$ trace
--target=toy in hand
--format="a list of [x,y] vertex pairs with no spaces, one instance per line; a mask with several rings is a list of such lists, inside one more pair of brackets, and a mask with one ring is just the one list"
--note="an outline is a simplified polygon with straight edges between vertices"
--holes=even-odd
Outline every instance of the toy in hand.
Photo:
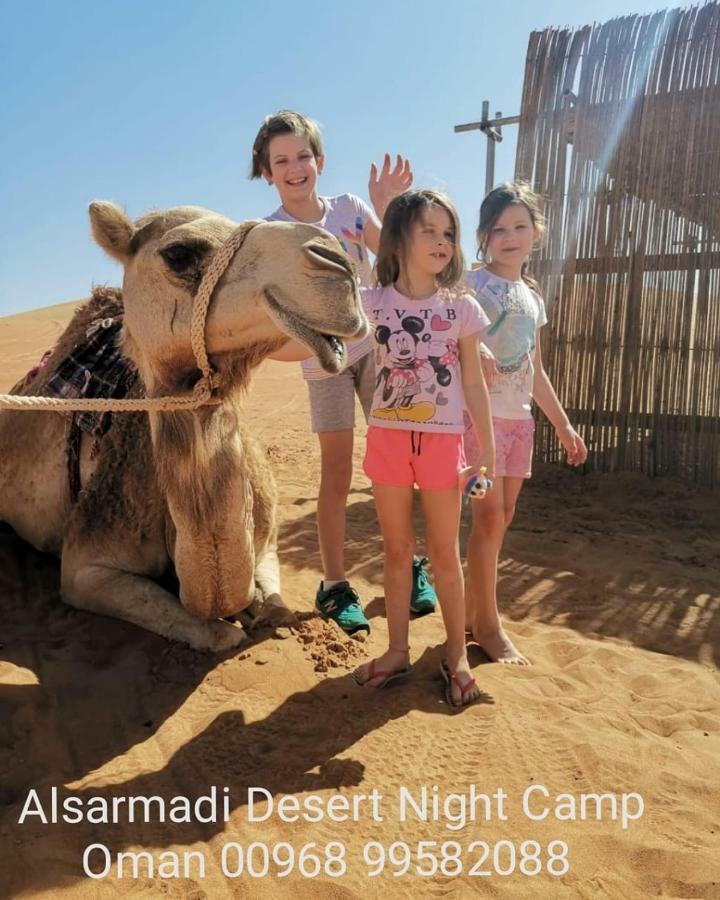
[[470,466],[462,470],[460,474],[460,479],[463,495],[471,499],[476,500],[484,498],[487,492],[492,486],[492,480],[486,476],[487,468],[482,465],[476,472],[474,467]]

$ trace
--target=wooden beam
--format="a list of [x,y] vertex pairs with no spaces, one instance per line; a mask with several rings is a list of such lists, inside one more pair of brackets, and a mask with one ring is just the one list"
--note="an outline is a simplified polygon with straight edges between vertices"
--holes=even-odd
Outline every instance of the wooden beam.
[[627,273],[638,259],[642,260],[643,271],[686,271],[720,269],[720,251],[672,254],[646,255],[641,257],[637,254],[624,257],[605,257],[556,260],[539,259],[532,264],[532,271],[537,277],[549,272],[569,270],[576,274],[608,274]]
[[[633,411],[624,413],[618,410],[595,410],[590,411],[589,424],[596,427],[637,428],[648,431],[660,428],[665,431],[685,433],[689,432],[720,435],[720,417],[712,417],[695,415],[642,413]],[[569,419],[574,422],[587,422],[588,410],[566,408]]]
[[484,130],[515,124],[519,124],[521,116],[510,116],[491,119],[478,122],[472,122],[454,126],[455,133],[477,130],[486,131]]

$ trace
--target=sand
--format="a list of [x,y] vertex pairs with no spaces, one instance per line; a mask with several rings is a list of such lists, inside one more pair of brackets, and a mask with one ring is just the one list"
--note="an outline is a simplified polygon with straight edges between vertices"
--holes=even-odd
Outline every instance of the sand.
[[[353,685],[351,667],[384,647],[381,543],[368,484],[360,468],[364,432],[358,429],[347,553],[351,576],[367,605],[374,630],[367,642],[352,640],[310,614],[319,564],[314,517],[320,456],[309,429],[305,387],[294,364],[265,363],[254,382],[249,412],[274,462],[281,498],[281,559],[286,603],[305,615],[298,631],[282,639],[264,631],[240,654],[218,658],[175,645],[132,626],[68,608],[58,598],[59,562],[34,551],[5,527],[0,530],[0,698],[2,702],[0,753],[0,895],[87,898],[129,896],[277,898],[456,897],[561,898],[720,897],[720,709],[717,674],[720,600],[720,508],[718,492],[640,476],[581,476],[560,466],[543,466],[524,491],[502,557],[499,592],[511,635],[535,664],[526,670],[491,664],[472,654],[483,702],[457,713],[443,703],[438,669],[444,632],[439,613],[411,623],[413,678],[379,693]],[[202,796],[227,787],[229,821],[180,824],[121,820],[116,824],[17,822],[31,788],[46,804],[52,787],[79,798]],[[343,877],[278,877],[276,864],[264,878],[222,871],[237,862],[234,844],[291,842],[297,851],[312,841],[322,856],[328,841],[343,842],[347,869]],[[50,345],[70,316],[73,303],[0,320],[0,389],[8,389]],[[275,813],[264,822],[249,823],[248,787],[261,786],[275,797],[357,797],[379,791],[381,821],[373,821],[368,801],[359,801],[358,821],[285,822]],[[472,784],[483,793],[504,792],[503,819],[496,801],[455,831],[447,818],[398,822],[401,787],[419,804],[421,790],[467,794]],[[417,855],[407,875],[369,875],[362,848],[371,840],[389,847],[395,840],[432,854],[445,841],[459,842],[463,873],[450,862],[432,876],[417,875]],[[82,871],[83,850],[97,842],[113,853],[146,850],[156,867],[94,880]],[[604,799],[599,822],[590,802],[581,820],[580,797],[595,792],[615,794],[617,816],[643,796],[644,814],[632,822],[611,818],[613,798]],[[555,876],[547,873],[548,843],[566,841],[569,872]],[[172,858],[191,849],[202,855],[206,871],[191,863],[187,877],[173,877]],[[542,873],[521,861],[523,841],[540,842]],[[531,820],[521,806],[525,791],[536,785],[529,811],[551,810],[544,820]],[[482,841],[489,846],[483,877],[468,872],[482,857]],[[569,799],[556,808],[557,794],[571,794],[576,806],[574,819]]]

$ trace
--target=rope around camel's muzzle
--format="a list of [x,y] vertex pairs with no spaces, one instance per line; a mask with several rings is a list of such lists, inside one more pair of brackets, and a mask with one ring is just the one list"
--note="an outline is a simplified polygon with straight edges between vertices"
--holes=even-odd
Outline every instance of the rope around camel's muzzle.
[[205,341],[205,329],[208,310],[214,288],[249,232],[257,223],[252,221],[241,224],[214,254],[203,276],[194,301],[191,325],[191,345],[201,376],[190,394],[183,396],[166,396],[154,398],[118,399],[89,398],[71,399],[0,394],[0,408],[19,410],[44,410],[60,412],[89,411],[154,411],[193,410],[216,401],[212,395],[215,385],[215,374],[209,363]]

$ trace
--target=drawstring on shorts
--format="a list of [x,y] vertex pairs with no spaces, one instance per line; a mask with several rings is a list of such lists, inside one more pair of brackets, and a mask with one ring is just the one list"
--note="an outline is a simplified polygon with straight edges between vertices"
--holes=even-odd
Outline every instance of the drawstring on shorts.
[[[410,431],[411,449],[412,456],[413,455],[421,456],[421,452],[422,436],[423,432]],[[418,436],[417,450],[415,444],[415,437],[416,433]]]

